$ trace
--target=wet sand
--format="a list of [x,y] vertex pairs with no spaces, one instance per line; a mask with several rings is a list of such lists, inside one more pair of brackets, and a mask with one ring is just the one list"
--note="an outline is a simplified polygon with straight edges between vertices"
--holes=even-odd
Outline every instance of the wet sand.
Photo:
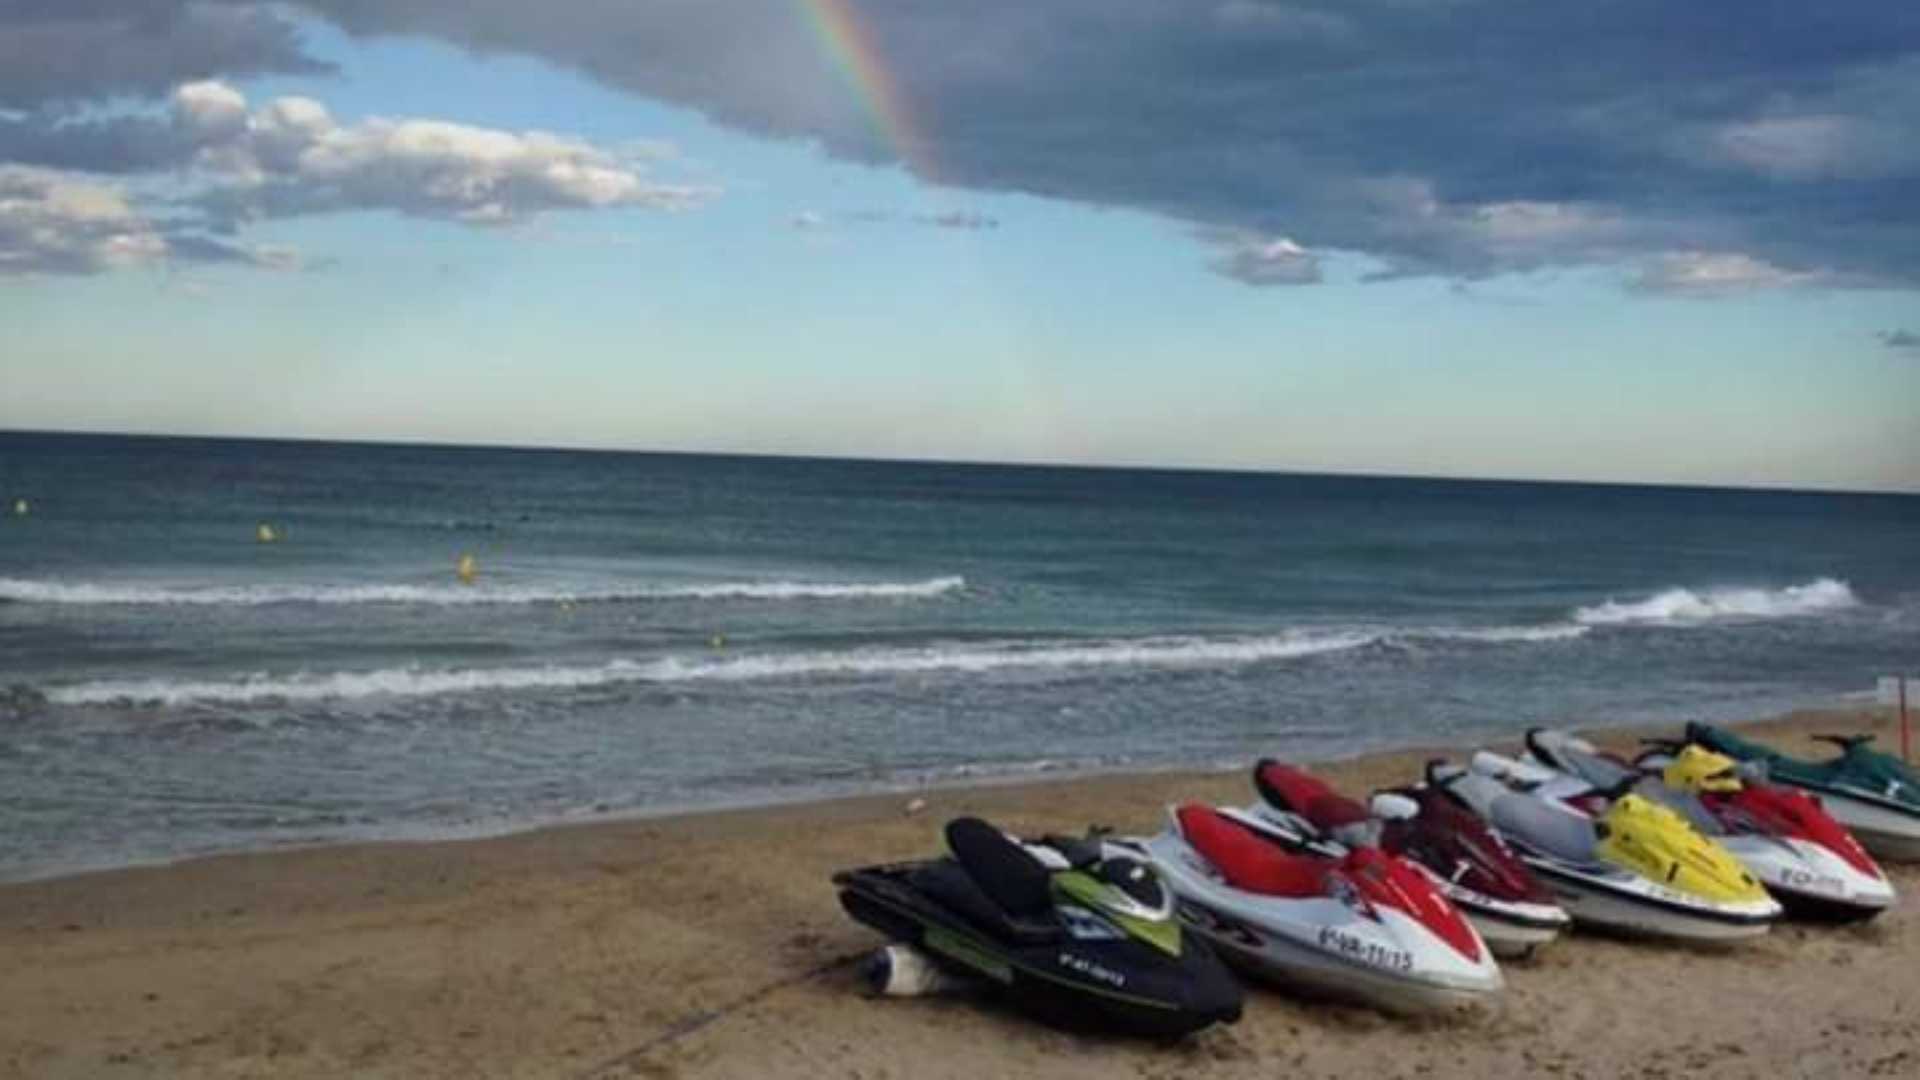
[[[1577,935],[1507,969],[1509,989],[1497,1006],[1458,1021],[1410,1021],[1252,988],[1244,1020],[1173,1045],[1060,1033],[966,998],[866,999],[851,962],[880,939],[842,915],[827,877],[838,868],[936,852],[945,820],[969,812],[1022,832],[1062,831],[1102,822],[1131,832],[1156,830],[1162,805],[1187,798],[1243,803],[1252,797],[1244,771],[1096,777],[926,792],[916,813],[907,795],[559,828],[470,842],[360,845],[218,858],[0,887],[0,1077],[966,1077],[1499,1077],[1920,1077],[1920,867],[1889,867],[1903,903],[1866,927],[1783,925],[1755,944],[1709,952]],[[1804,737],[1813,731],[1880,731],[1882,747],[1898,750],[1890,709],[1800,713],[1744,728],[1795,752],[1818,752]],[[1413,778],[1429,751],[1415,750],[1328,764],[1319,770],[1351,793]],[[1599,740],[1625,749],[1631,735],[1612,732]]]

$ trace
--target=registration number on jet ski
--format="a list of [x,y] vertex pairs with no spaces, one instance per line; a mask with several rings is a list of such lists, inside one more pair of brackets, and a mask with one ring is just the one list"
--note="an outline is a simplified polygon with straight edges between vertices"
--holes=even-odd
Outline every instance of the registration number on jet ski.
[[1836,893],[1844,891],[1844,884],[1838,877],[1792,868],[1785,868],[1780,872],[1784,885],[1791,888]]
[[1332,926],[1325,926],[1318,931],[1318,942],[1322,948],[1335,951],[1347,958],[1370,965],[1403,972],[1412,971],[1413,959],[1410,952],[1380,945]]

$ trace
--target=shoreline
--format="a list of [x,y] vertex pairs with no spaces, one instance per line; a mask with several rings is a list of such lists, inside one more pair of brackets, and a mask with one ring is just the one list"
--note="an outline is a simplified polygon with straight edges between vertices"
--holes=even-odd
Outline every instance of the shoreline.
[[[786,811],[815,804],[868,799],[911,799],[968,790],[1071,783],[1085,780],[1183,775],[1205,779],[1244,771],[1244,765],[1216,766],[1174,762],[1166,764],[1066,765],[1054,770],[1020,763],[1001,770],[923,780],[899,780],[861,791],[811,790],[785,797],[751,796],[708,803],[678,802],[602,812],[589,810],[572,816],[540,817],[474,826],[399,825],[372,828],[362,834],[173,854],[46,866],[19,872],[0,869],[0,889],[118,872],[165,869],[204,860],[299,854],[336,848],[388,845],[412,846],[485,842],[552,830],[610,827],[722,814]],[[1459,741],[1389,741],[1321,757],[1303,756],[1291,759],[1301,764],[1325,768],[1384,755],[1425,754],[1435,756],[1459,755],[1484,746],[1518,745],[1519,732],[1463,736]],[[1866,690],[1813,700],[1767,719],[1724,722],[1731,726],[1750,730],[1807,713],[1871,713],[1891,708],[1874,704],[1874,691]],[[1669,732],[1678,721],[1656,724],[1630,720],[1576,728],[1597,741],[1641,733]]]
[[[1489,1013],[1453,1024],[1395,1021],[1363,1009],[1299,1001],[1269,988],[1249,988],[1247,1018],[1170,1047],[1061,1033],[965,999],[868,1000],[846,961],[881,942],[841,913],[827,876],[836,869],[935,852],[946,819],[968,812],[1024,832],[1111,824],[1125,831],[1154,830],[1163,804],[1188,797],[1234,803],[1251,797],[1244,768],[1037,778],[646,818],[553,825],[480,839],[373,842],[212,856],[0,885],[0,950],[16,960],[0,974],[0,1076],[513,1076],[1236,1076],[1281,1066],[1300,1076],[1374,1074],[1458,1080],[1522,1072],[1598,1076],[1750,1076],[1758,1061],[1788,1062],[1791,1076],[1901,1075],[1920,1066],[1920,867],[1890,867],[1901,906],[1861,928],[1782,925],[1761,941],[1721,955],[1578,935],[1509,970],[1507,995]],[[1797,753],[1821,729],[1882,731],[1881,745],[1898,750],[1891,708],[1807,710],[1736,726]],[[1426,755],[1462,749],[1415,747],[1315,765],[1349,793],[1411,778]],[[1604,745],[1621,746],[1670,724],[1589,730]]]

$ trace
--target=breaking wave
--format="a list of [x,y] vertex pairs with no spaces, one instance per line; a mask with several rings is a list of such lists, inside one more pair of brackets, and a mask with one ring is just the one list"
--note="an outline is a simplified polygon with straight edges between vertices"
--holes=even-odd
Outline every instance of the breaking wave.
[[111,584],[67,583],[0,578],[0,601],[65,605],[169,605],[250,607],[282,604],[463,606],[468,605],[523,605],[664,600],[715,600],[904,599],[932,597],[965,589],[964,577],[946,576],[911,582],[848,583],[771,581],[569,589],[505,585],[282,585],[149,587]]
[[1583,625],[1664,624],[1686,625],[1725,620],[1747,620],[1805,616],[1855,607],[1861,603],[1846,582],[1823,577],[1810,583],[1773,589],[1724,587],[1696,590],[1678,587],[1665,590],[1643,600],[1622,603],[1611,600],[1574,611],[1574,621]]
[[134,679],[97,681],[49,689],[46,698],[56,704],[154,703],[159,704],[303,701],[384,696],[413,697],[485,691],[582,688],[634,682],[662,683],[727,682],[803,677],[1095,667],[1200,667],[1258,663],[1354,649],[1378,640],[1369,634],[1333,634],[1217,639],[1171,638],[1092,642],[1074,645],[1015,643],[930,646],[924,648],[810,652],[738,657],[670,657],[645,661],[618,659],[599,665],[452,669],[395,668],[370,671],[257,675],[225,680]]
[[1590,632],[1591,627],[1577,623],[1556,623],[1536,626],[1500,626],[1484,628],[1456,628],[1413,631],[1400,635],[1409,638],[1467,641],[1493,644],[1559,641],[1577,639]]

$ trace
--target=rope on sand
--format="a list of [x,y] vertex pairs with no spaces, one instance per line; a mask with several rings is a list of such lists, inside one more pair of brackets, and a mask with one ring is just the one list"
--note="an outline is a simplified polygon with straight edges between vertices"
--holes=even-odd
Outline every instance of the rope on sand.
[[691,1013],[675,1021],[650,1039],[577,1075],[576,1080],[589,1080],[635,1065],[649,1053],[695,1033],[743,1009],[759,1003],[780,990],[826,975],[857,962],[871,952],[871,947],[837,956],[803,971],[774,980],[716,1008]]

